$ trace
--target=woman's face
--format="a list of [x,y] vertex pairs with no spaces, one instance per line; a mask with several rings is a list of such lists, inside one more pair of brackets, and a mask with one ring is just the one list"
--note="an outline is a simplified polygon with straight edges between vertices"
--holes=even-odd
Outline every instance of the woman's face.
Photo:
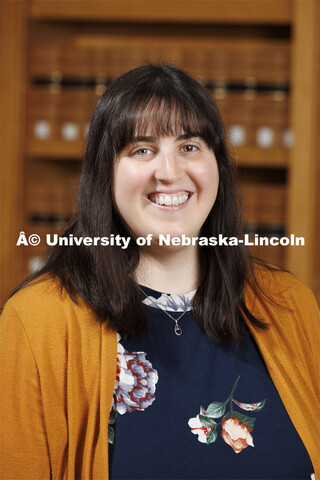
[[216,199],[219,181],[219,176],[217,162],[214,154],[203,139],[199,137],[186,138],[185,134],[178,137],[170,136],[156,138],[149,136],[135,138],[134,142],[126,146],[115,159],[113,184],[115,202],[118,210],[133,236],[138,237],[153,234],[153,239],[157,240],[160,234],[171,234],[171,236],[180,236],[184,234],[189,237],[198,236],[201,228],[207,217]]

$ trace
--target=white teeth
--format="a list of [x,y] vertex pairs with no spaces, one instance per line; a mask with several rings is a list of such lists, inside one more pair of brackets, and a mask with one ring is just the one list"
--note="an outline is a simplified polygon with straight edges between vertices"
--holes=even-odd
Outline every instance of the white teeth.
[[159,205],[173,206],[177,206],[183,204],[188,200],[189,196],[190,195],[184,194],[179,196],[175,195],[169,196],[171,195],[155,195],[150,197],[150,200],[155,203]]

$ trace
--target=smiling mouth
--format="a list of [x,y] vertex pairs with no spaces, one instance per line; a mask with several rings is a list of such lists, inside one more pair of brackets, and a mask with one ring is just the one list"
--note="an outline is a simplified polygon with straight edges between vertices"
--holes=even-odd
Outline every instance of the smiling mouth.
[[178,206],[183,204],[186,203],[192,194],[193,193],[187,192],[180,192],[178,193],[171,194],[165,193],[157,193],[148,195],[148,199],[152,202],[158,205],[169,206]]

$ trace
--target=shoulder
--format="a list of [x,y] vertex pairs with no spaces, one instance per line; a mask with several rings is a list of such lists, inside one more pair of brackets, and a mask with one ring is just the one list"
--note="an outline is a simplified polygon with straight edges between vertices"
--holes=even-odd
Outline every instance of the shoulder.
[[281,270],[275,267],[271,267],[255,264],[254,271],[256,280],[262,292],[263,293],[272,300],[280,305],[293,309],[301,308],[309,310],[310,308],[318,311],[317,304],[313,292],[293,274],[289,272]]
[[70,342],[71,338],[87,337],[96,338],[99,342],[101,323],[96,318],[93,312],[80,299],[77,304],[71,299],[65,289],[61,288],[60,281],[47,276],[32,282],[21,289],[6,302],[1,317],[1,326],[2,336],[21,331],[26,335],[31,346],[36,350],[45,346],[51,350],[58,349]]
[[254,327],[257,335],[262,338],[272,337],[274,341],[289,341],[297,344],[302,342],[316,352],[318,350],[320,330],[319,311],[316,300],[312,291],[292,274],[278,269],[271,269],[265,266],[255,265],[255,277],[259,287],[253,287],[248,285],[246,293],[246,301],[248,309],[255,317],[260,319],[268,325],[268,329],[264,330]]
[[71,315],[75,312],[79,315],[86,314],[94,315],[81,300],[74,302],[70,297],[66,290],[62,288],[59,279],[52,278],[48,275],[32,281],[21,289],[8,300],[4,308],[4,312],[8,309],[13,309],[22,317],[26,320],[30,319],[31,322],[41,316],[45,316],[49,321],[54,316],[56,323],[62,314],[64,318]]
[[26,314],[31,311],[47,309],[49,307],[62,305],[63,302],[69,302],[66,293],[61,287],[59,280],[55,279],[48,275],[44,276],[34,280],[24,286],[7,301],[6,305],[16,309],[19,312],[23,312]]

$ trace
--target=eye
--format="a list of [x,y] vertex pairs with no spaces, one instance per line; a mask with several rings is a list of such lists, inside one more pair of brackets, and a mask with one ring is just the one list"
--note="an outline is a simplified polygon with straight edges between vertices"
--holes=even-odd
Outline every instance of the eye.
[[146,148],[141,148],[137,150],[134,153],[134,155],[141,156],[145,156],[150,154],[151,153],[152,153],[150,149]]
[[189,145],[184,145],[181,150],[186,153],[193,152],[197,150],[198,150],[198,146],[197,148],[195,145],[187,144]]

